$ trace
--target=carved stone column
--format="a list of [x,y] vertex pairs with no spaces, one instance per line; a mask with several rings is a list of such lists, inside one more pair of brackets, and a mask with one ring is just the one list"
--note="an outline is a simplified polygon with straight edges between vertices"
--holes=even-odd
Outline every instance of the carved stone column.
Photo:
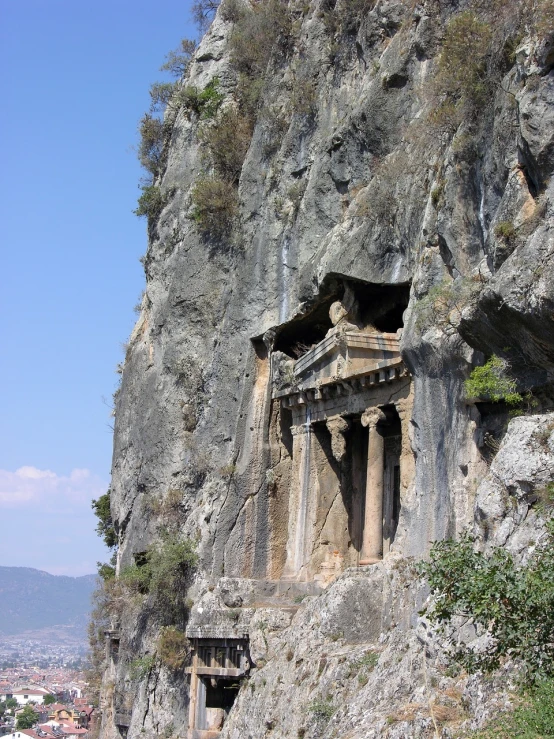
[[362,425],[368,427],[369,430],[364,525],[360,565],[372,564],[382,559],[383,545],[383,495],[384,473],[384,439],[379,430],[377,424],[386,419],[385,415],[379,408],[373,408],[365,411],[361,418]]
[[293,439],[292,465],[289,495],[289,512],[286,560],[283,572],[283,578],[287,579],[296,578],[300,573],[305,563],[305,549],[306,527],[308,515],[311,456],[311,428],[310,423],[290,427]]
[[346,441],[345,434],[350,428],[350,422],[346,419],[340,416],[333,416],[326,421],[326,425],[331,435],[331,448],[333,456],[338,463],[342,462],[343,459],[346,452]]
[[413,401],[412,392],[409,397],[395,402],[395,407],[399,416],[401,424],[401,435],[400,480],[401,499],[405,494],[414,478],[415,472],[415,462],[411,440],[412,428],[411,421],[412,417]]

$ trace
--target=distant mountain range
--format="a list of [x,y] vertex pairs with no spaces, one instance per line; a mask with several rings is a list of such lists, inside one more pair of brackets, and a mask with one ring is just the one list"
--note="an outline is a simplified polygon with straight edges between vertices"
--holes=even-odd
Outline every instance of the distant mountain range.
[[0,636],[12,636],[52,627],[70,627],[71,632],[84,634],[91,609],[91,597],[97,579],[97,575],[87,575],[79,577],[57,576],[33,568],[0,566]]

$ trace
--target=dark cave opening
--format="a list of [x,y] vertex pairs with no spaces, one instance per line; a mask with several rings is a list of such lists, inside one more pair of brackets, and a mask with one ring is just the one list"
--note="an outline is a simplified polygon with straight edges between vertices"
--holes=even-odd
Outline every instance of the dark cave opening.
[[307,312],[283,325],[277,329],[277,336],[274,348],[296,359],[300,357],[316,344],[323,340],[329,330],[333,327],[329,314],[330,307],[336,301],[342,299],[347,287],[353,292],[357,305],[356,323],[361,328],[372,326],[380,332],[394,333],[403,326],[403,315],[408,305],[410,289],[409,283],[390,285],[384,285],[364,282],[360,280],[340,279],[330,279],[322,288],[322,294]]

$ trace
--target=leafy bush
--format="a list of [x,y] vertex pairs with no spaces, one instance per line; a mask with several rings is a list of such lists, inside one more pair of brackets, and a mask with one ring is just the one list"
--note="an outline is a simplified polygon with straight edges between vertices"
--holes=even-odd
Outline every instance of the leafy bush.
[[115,578],[116,574],[116,570],[115,566],[116,562],[116,553],[114,553],[111,558],[109,563],[105,563],[97,562],[97,571],[100,578],[105,581]]
[[231,183],[216,177],[207,177],[198,180],[192,192],[193,212],[192,216],[204,237],[221,240],[232,232],[234,218],[238,207],[238,198],[236,190]]
[[373,670],[376,666],[378,662],[380,657],[379,653],[370,651],[365,654],[359,659],[357,660],[357,664],[360,669],[365,668],[363,669]]
[[141,185],[142,193],[138,199],[137,208],[133,211],[138,217],[147,216],[149,226],[155,222],[159,217],[163,209],[168,202],[174,191],[170,191],[162,192],[161,188],[155,185]]
[[487,672],[498,668],[503,658],[510,657],[521,663],[525,671],[525,680],[529,683],[540,683],[541,679],[554,677],[554,519],[547,522],[547,534],[531,555],[527,565],[518,566],[509,552],[500,547],[494,548],[490,557],[474,550],[474,538],[464,534],[459,541],[447,540],[434,543],[430,555],[430,561],[420,564],[420,572],[428,582],[435,600],[424,611],[431,621],[443,627],[455,617],[461,616],[472,621],[478,629],[489,637],[481,651],[473,650],[464,643],[452,645],[451,658],[469,671],[483,670]]
[[157,651],[161,662],[170,669],[176,671],[182,668],[190,654],[190,649],[189,642],[184,632],[171,625],[162,629],[158,640]]
[[139,124],[139,131],[140,139],[138,151],[138,157],[141,164],[147,171],[150,175],[155,176],[159,173],[161,164],[166,130],[163,121],[148,113],[144,115]]
[[118,580],[125,590],[132,594],[147,594],[150,589],[151,572],[149,567],[143,564],[139,565],[135,563],[122,569],[120,572]]
[[308,709],[312,714],[315,720],[329,720],[334,714],[336,712],[336,708],[331,700],[327,698],[326,700],[315,700],[309,704]]
[[163,112],[175,94],[176,90],[176,83],[164,82],[156,82],[151,85],[150,90],[151,103],[150,108],[150,112]]
[[494,354],[483,366],[474,368],[464,385],[466,394],[469,398],[478,398],[494,402],[503,401],[512,406],[519,405],[523,400],[522,396],[516,391],[517,383],[509,374],[507,363]]
[[148,509],[150,514],[159,519],[160,525],[167,530],[176,530],[180,523],[179,516],[183,502],[184,494],[182,490],[177,488],[170,488],[167,493],[163,498],[152,498],[148,500]]
[[340,0],[340,2],[331,2],[327,1],[322,3],[323,19],[326,29],[329,34],[356,34],[364,15],[370,11],[376,4],[376,0]]
[[92,501],[91,505],[95,515],[99,519],[96,528],[96,532],[103,540],[107,547],[111,549],[115,547],[118,541],[111,514],[111,491],[109,488],[108,491],[97,499]]
[[445,186],[444,181],[433,188],[431,192],[431,200],[434,207],[437,208],[443,197]]
[[154,594],[161,607],[168,606],[178,606],[183,598],[189,583],[190,577],[197,563],[197,557],[194,544],[188,539],[176,539],[167,534],[161,537],[161,541],[142,554],[140,561],[123,569],[120,574],[119,581],[127,591],[137,594]]
[[550,482],[543,487],[534,491],[536,497],[538,510],[545,514],[553,509],[554,509],[554,482]]
[[291,97],[291,107],[294,112],[301,116],[314,116],[317,110],[316,81],[309,79],[297,77],[294,82]]
[[437,100],[430,117],[430,122],[436,127],[454,131],[464,117],[471,117],[489,100],[492,87],[492,77],[489,63],[491,52],[492,29],[490,24],[480,19],[473,10],[466,10],[452,18],[447,25],[438,62],[438,71],[433,84]]
[[494,230],[495,236],[503,239],[506,241],[510,241],[514,239],[516,235],[517,230],[512,222],[508,221],[500,221],[496,226]]
[[214,77],[206,86],[203,90],[192,86],[185,87],[177,93],[177,99],[178,103],[190,111],[194,112],[204,119],[214,119],[225,96],[218,91],[219,82],[219,78]]
[[221,179],[231,183],[238,182],[243,164],[249,147],[252,134],[252,125],[250,120],[234,108],[229,108],[223,112],[217,121],[203,132],[202,136],[208,147],[216,173]]
[[148,655],[134,659],[129,665],[130,669],[129,674],[131,680],[142,680],[149,674],[155,665],[156,661],[155,655]]
[[169,591],[166,595],[179,597],[179,593],[183,593],[187,586],[191,575],[197,564],[198,559],[195,549],[195,545],[189,539],[177,540],[164,537],[161,542],[150,550],[148,561],[149,568],[151,573],[150,586],[151,591],[159,594],[165,591]]

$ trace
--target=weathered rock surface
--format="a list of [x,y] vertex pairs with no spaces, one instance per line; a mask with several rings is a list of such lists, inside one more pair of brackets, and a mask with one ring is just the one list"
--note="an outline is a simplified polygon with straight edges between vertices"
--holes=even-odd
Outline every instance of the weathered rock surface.
[[[151,505],[179,492],[175,516],[182,535],[197,540],[201,568],[188,596],[189,626],[225,625],[249,633],[252,668],[224,725],[221,739],[340,738],[452,736],[453,727],[477,727],[497,708],[508,704],[509,673],[485,684],[476,677],[447,677],[443,644],[418,614],[428,595],[412,564],[427,553],[431,542],[475,526],[483,546],[505,545],[523,558],[542,533],[540,493],[554,478],[553,403],[554,355],[554,215],[552,201],[554,78],[547,43],[525,38],[472,142],[427,131],[427,89],[451,3],[412,4],[391,0],[376,3],[335,49],[319,2],[297,9],[293,49],[268,71],[263,96],[272,116],[259,116],[239,180],[240,224],[229,244],[208,244],[199,234],[192,216],[191,192],[196,178],[206,169],[198,117],[182,109],[176,117],[160,187],[174,192],[151,231],[145,262],[146,288],[141,313],[130,340],[117,400],[111,508],[119,535],[118,568],[122,569],[156,540],[160,524]],[[413,467],[402,495],[397,534],[389,554],[375,566],[348,569],[319,596],[315,587],[276,587],[286,533],[283,492],[290,480],[290,455],[277,434],[265,335],[292,336],[341,295],[345,284],[356,286],[373,306],[405,295],[401,351],[412,376],[413,405],[402,453]],[[123,612],[119,661],[111,663],[105,679],[102,739],[120,737],[118,713],[129,723],[128,736],[187,736],[189,701],[187,675],[158,667],[131,678],[130,662],[154,652],[162,618],[151,598],[139,600]],[[476,362],[493,353],[507,358],[522,391],[532,390],[538,401],[532,415],[511,420],[503,440],[497,432],[493,464],[484,441],[507,420],[502,411],[465,403],[463,384]],[[231,97],[236,84],[228,47],[232,24],[219,13],[197,50],[185,84],[201,88],[218,76],[221,91]],[[295,74],[310,80],[316,92],[311,113],[295,110],[290,98]],[[507,243],[495,226],[512,221],[517,234]]]

